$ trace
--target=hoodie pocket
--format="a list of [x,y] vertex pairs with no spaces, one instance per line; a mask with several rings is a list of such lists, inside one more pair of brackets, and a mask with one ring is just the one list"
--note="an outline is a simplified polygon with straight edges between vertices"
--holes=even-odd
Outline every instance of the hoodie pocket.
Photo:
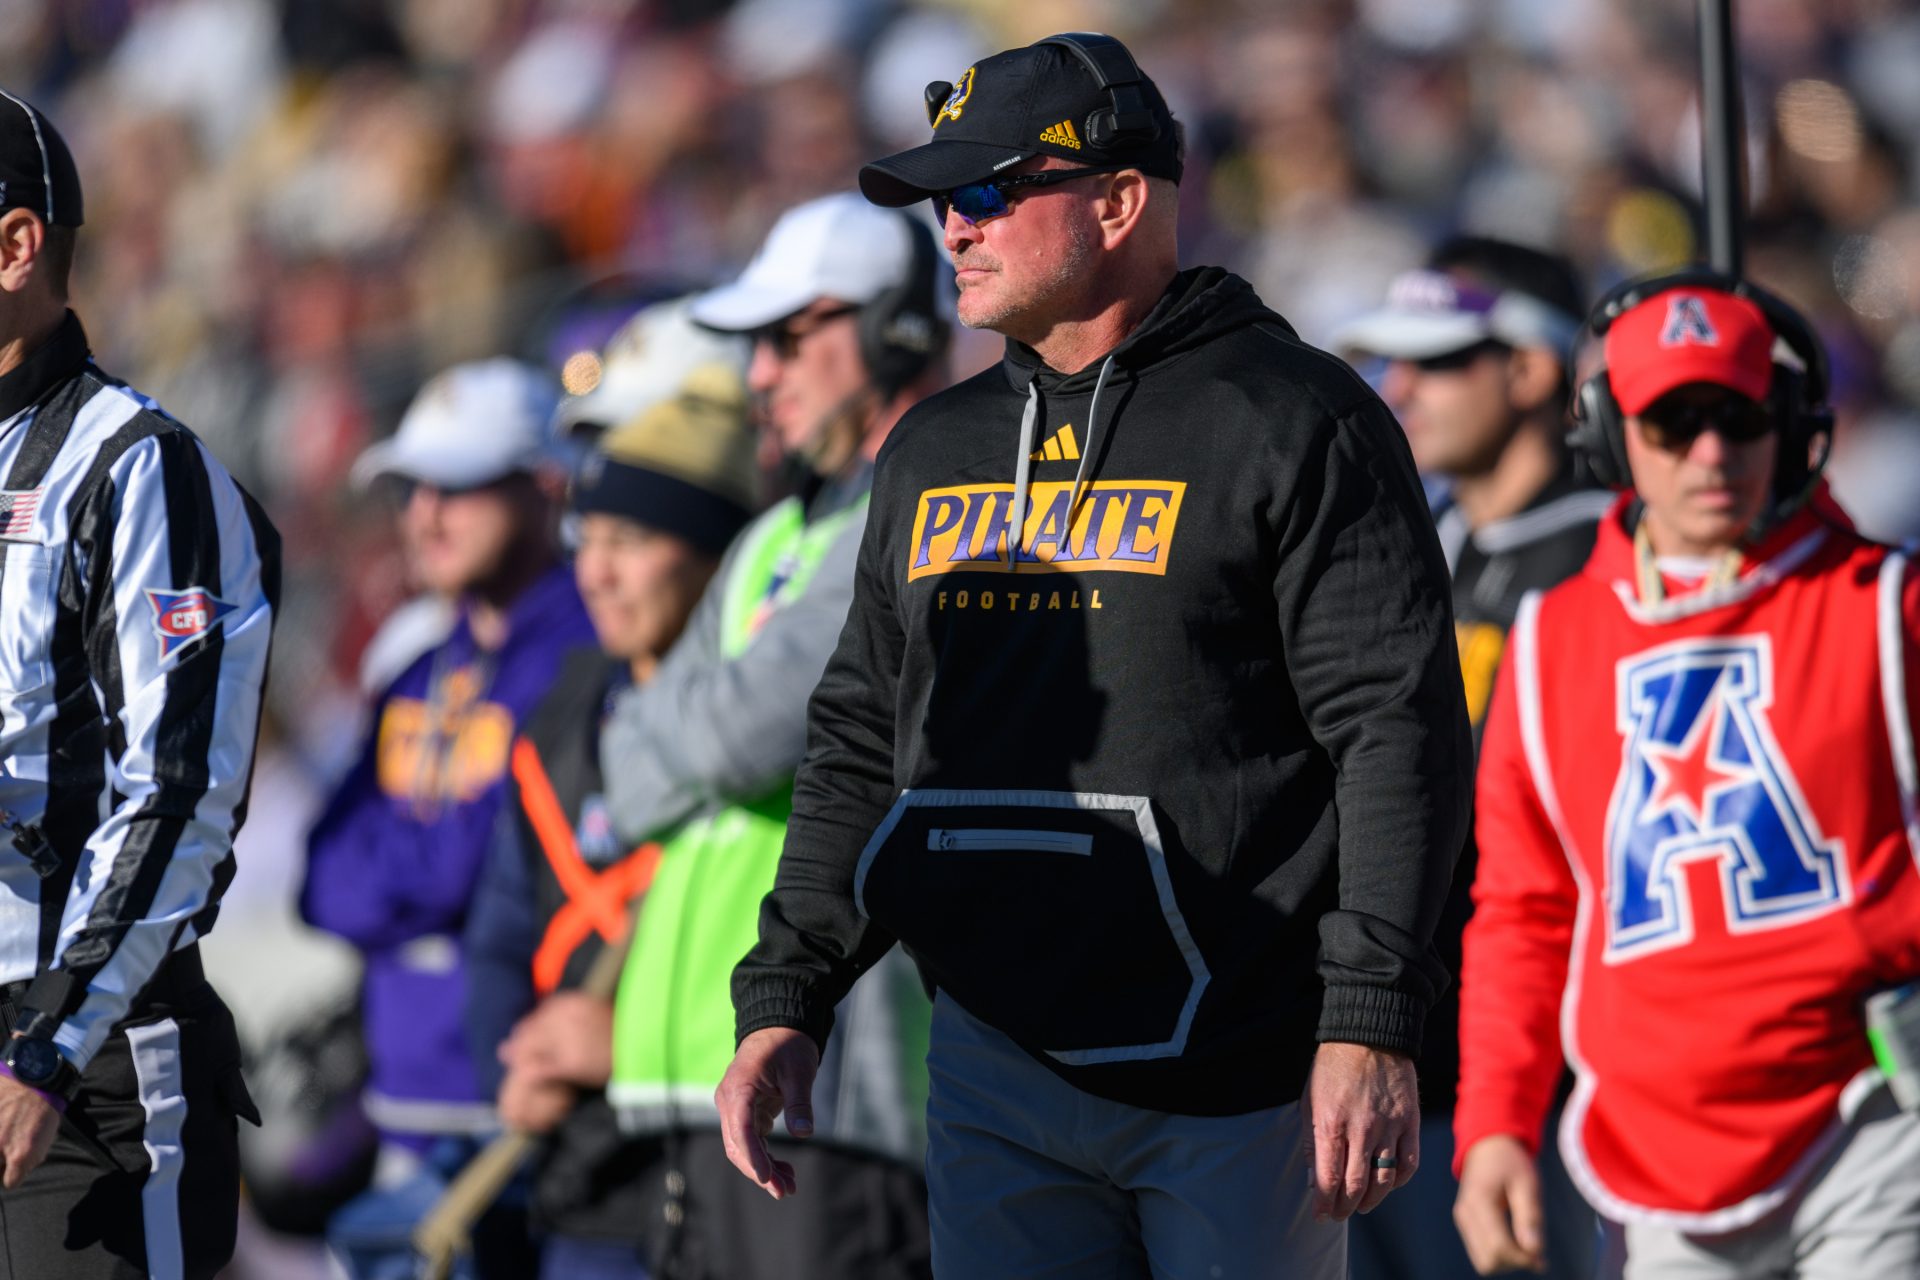
[[948,851],[955,850],[1060,852],[1092,856],[1093,838],[1091,834],[1048,830],[956,829],[933,828],[929,833],[927,848],[931,851]]
[[1165,851],[1150,802],[1144,797],[1072,792],[926,789],[903,792],[869,841],[856,870],[855,897],[860,910],[901,938],[937,983],[974,1015],[1063,1064],[1084,1065],[1176,1057],[1183,1052],[1209,974],[1172,891]]

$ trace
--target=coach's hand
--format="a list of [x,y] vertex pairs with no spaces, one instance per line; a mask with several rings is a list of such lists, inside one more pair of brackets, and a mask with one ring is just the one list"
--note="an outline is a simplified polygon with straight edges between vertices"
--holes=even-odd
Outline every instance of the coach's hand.
[[1519,1268],[1544,1273],[1546,1265],[1540,1184],[1535,1162],[1520,1141],[1512,1136],[1497,1135],[1479,1139],[1468,1150],[1461,1167],[1460,1187],[1452,1214],[1473,1265],[1481,1275],[1491,1275]]
[[28,1175],[44,1161],[57,1135],[61,1116],[41,1093],[11,1078],[0,1077],[0,1182],[8,1191],[19,1187]]
[[812,1136],[811,1088],[819,1067],[819,1052],[810,1035],[793,1028],[763,1028],[743,1039],[715,1094],[725,1151],[733,1165],[777,1200],[796,1193],[797,1185],[792,1164],[773,1159],[766,1141],[775,1120],[784,1110],[788,1130],[796,1139]]
[[[1415,1067],[1407,1056],[1352,1043],[1330,1042],[1318,1046],[1306,1096],[1311,1185],[1316,1219],[1342,1220],[1372,1210],[1393,1190],[1408,1183],[1418,1168],[1420,1120]],[[1391,1167],[1374,1168],[1375,1157],[1393,1160]]]

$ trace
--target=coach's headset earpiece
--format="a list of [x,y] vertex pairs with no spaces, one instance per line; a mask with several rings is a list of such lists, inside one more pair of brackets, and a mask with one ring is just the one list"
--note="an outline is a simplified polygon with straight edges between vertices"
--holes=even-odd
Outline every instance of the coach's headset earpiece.
[[947,345],[948,323],[940,313],[937,291],[939,249],[930,230],[916,219],[903,214],[900,218],[909,235],[910,257],[906,277],[863,306],[857,318],[859,347],[872,384],[888,399],[915,381]]
[[[1650,279],[1627,282],[1608,293],[1594,308],[1587,327],[1600,340],[1619,316],[1662,293],[1685,288],[1708,288],[1746,298],[1761,309],[1774,333],[1801,361],[1798,368],[1776,359],[1767,407],[1776,425],[1777,450],[1774,495],[1777,506],[1794,502],[1804,496],[1824,465],[1834,419],[1828,403],[1829,367],[1824,348],[1808,322],[1788,303],[1756,285],[1707,268],[1692,268]],[[1625,446],[1625,417],[1613,395],[1607,371],[1603,366],[1582,383],[1575,397],[1568,443],[1584,460],[1595,482],[1613,488],[1631,488],[1631,474]]]
[[1082,63],[1109,98],[1110,106],[1092,111],[1084,122],[1084,136],[1094,148],[1147,146],[1160,138],[1161,127],[1141,86],[1146,80],[1126,46],[1106,33],[1072,32],[1053,35],[1035,43],[1065,48]]
[[930,128],[936,126],[943,108],[955,90],[955,86],[952,82],[942,81],[932,81],[927,84],[924,91],[925,109]]

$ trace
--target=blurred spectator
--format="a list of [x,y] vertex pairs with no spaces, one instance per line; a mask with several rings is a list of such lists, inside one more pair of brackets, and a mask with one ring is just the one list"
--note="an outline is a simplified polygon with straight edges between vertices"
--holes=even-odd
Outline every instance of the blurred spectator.
[[1243,33],[1233,50],[1231,98],[1244,147],[1222,176],[1241,185],[1237,198],[1256,229],[1251,283],[1286,315],[1307,341],[1324,344],[1337,324],[1375,305],[1396,273],[1417,263],[1422,251],[1421,238],[1405,216],[1369,197],[1351,126],[1341,112],[1336,94],[1340,64],[1339,33],[1324,17],[1296,15],[1271,20]]
[[[1424,270],[1406,273],[1390,289],[1385,307],[1346,326],[1338,344],[1387,360],[1380,390],[1405,429],[1417,467],[1449,482],[1449,502],[1439,517],[1439,534],[1452,579],[1454,619],[1468,709],[1478,743],[1498,667],[1523,596],[1551,587],[1579,569],[1593,547],[1596,523],[1613,498],[1578,475],[1563,438],[1572,380],[1568,360],[1584,316],[1581,289],[1568,261],[1508,241],[1456,236],[1437,246]],[[1422,1177],[1349,1227],[1349,1261],[1355,1280],[1461,1280],[1476,1274],[1452,1227],[1451,1130],[1459,1065],[1457,985],[1442,995],[1428,1015],[1420,1071]],[[1550,1273],[1562,1280],[1591,1276],[1598,1243],[1593,1217],[1556,1163],[1547,1175]],[[1459,972],[1462,932],[1470,915],[1476,851],[1470,840],[1461,855],[1433,943],[1451,974]]]
[[571,366],[562,372],[569,391],[555,411],[555,433],[577,446],[592,446],[607,429],[631,422],[658,405],[674,402],[683,396],[691,373],[716,366],[744,371],[747,354],[744,342],[700,327],[690,321],[688,300],[675,300],[644,308],[613,335],[602,352],[584,356],[577,372]]
[[[801,1167],[818,1208],[796,1216],[734,1173],[722,1148],[712,1096],[735,1050],[729,991],[734,967],[756,938],[761,900],[773,886],[805,737],[806,703],[847,620],[877,453],[903,412],[944,382],[949,308],[936,241],[926,227],[847,192],[808,202],[784,214],[740,279],[694,300],[695,321],[754,339],[748,378],[799,488],[753,522],[731,546],[707,597],[654,678],[618,692],[600,738],[608,813],[622,846],[654,838],[663,851],[614,1005],[598,1009],[595,1039],[612,1041],[610,1097],[628,1129],[647,1138],[646,1159],[629,1173],[646,1192],[645,1267],[628,1275],[706,1274],[748,1280],[796,1275],[909,1278],[930,1274],[923,1174],[926,995],[902,954],[876,964],[840,1007],[839,1029],[823,1066],[816,1139],[782,1148]],[[537,1052],[516,1031],[511,1061]]]
[[[498,1122],[466,1047],[463,1019],[466,980],[459,939],[501,803],[511,741],[525,717],[550,686],[560,654],[592,641],[588,618],[559,551],[546,432],[555,401],[550,385],[536,370],[500,359],[455,367],[426,384],[393,439],[366,451],[354,470],[365,482],[396,477],[407,493],[400,522],[418,578],[429,591],[458,602],[452,633],[410,663],[379,699],[363,753],[322,811],[310,838],[301,910],[308,921],[353,943],[365,955],[364,1014],[371,1071],[362,1106],[383,1137],[382,1161],[371,1200],[348,1206],[330,1228],[336,1250],[356,1277],[383,1277],[407,1256],[404,1234],[412,1213]],[[481,1255],[484,1274],[521,1275],[514,1230],[503,1210]],[[396,1234],[399,1259],[380,1256]]]
[[[249,1085],[263,1120],[259,1127],[243,1126],[239,1135],[241,1174],[247,1191],[233,1269],[243,1277],[272,1245],[262,1239],[256,1221],[288,1232],[318,1233],[329,1214],[366,1185],[375,1153],[376,1137],[359,1109],[358,1093],[364,1082],[364,1052],[356,1016],[362,964],[353,946],[304,924],[297,912],[308,831],[319,814],[331,773],[268,712],[261,722],[246,826],[235,840],[236,875],[223,900],[222,925],[200,943],[234,1015]],[[275,1255],[272,1276],[295,1280],[296,1255]],[[318,1280],[321,1262],[315,1258],[309,1270]]]
[[1920,502],[1915,499],[1920,483],[1920,416],[1910,412],[1875,415],[1850,427],[1835,445],[1835,456],[1828,469],[1834,496],[1864,536],[1898,546],[1920,541]]
[[[605,1096],[612,1044],[604,998],[576,991],[602,948],[622,940],[629,900],[646,892],[664,852],[653,844],[635,848],[616,838],[609,819],[598,750],[601,724],[618,693],[650,682],[699,601],[727,546],[754,513],[757,479],[744,378],[744,352],[712,334],[696,336],[683,304],[672,302],[643,313],[656,376],[664,379],[667,359],[679,359],[680,384],[646,404],[588,456],[570,499],[580,532],[574,573],[600,643],[567,656],[552,690],[533,713],[514,748],[509,796],[466,931],[471,982],[466,1016],[475,1060],[498,1097],[502,1122],[523,1131],[554,1134],[543,1150],[533,1198],[537,1228],[546,1236],[540,1274],[560,1280],[646,1275],[640,1259],[656,1185],[638,1172],[661,1157],[656,1142],[623,1138]],[[670,917],[675,906],[662,900],[656,910]],[[669,840],[668,858],[686,856]]]

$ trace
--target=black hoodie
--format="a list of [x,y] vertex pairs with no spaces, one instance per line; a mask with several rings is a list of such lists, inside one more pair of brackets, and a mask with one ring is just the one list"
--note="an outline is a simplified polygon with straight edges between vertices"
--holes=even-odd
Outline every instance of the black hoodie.
[[[1448,978],[1429,943],[1467,827],[1473,756],[1456,655],[1446,569],[1405,441],[1386,407],[1343,363],[1307,345],[1235,275],[1207,267],[1180,274],[1148,319],[1101,364],[1063,376],[1011,342],[1005,363],[916,406],[881,450],[850,617],[809,709],[809,742],[776,886],[762,904],[761,939],[734,976],[738,1033],[789,1025],[825,1042],[834,1004],[897,938],[932,985],[1089,1093],[1168,1112],[1231,1115],[1298,1099],[1318,1040],[1352,1041],[1410,1054],[1419,1049],[1424,1013]],[[1018,563],[1008,566],[1004,535],[1025,528]]]

